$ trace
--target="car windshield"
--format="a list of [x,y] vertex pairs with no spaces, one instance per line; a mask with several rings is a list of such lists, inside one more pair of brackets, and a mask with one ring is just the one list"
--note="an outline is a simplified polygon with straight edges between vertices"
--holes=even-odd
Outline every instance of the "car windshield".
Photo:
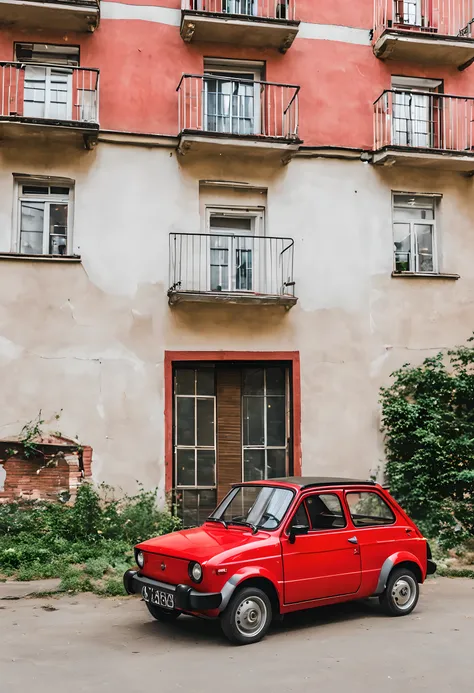
[[267,486],[240,486],[235,488],[211,516],[210,520],[231,524],[240,524],[247,525],[254,529],[276,529],[284,517],[293,498],[293,492],[289,489]]

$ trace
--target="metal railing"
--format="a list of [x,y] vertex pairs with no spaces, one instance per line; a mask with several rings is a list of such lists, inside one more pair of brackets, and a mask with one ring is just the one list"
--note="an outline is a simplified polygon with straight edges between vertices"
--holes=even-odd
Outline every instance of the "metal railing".
[[473,38],[474,34],[473,26],[474,18],[474,0],[374,0],[374,42],[378,39],[385,30],[390,29],[437,34],[445,36]]
[[212,14],[221,14],[242,16],[291,21],[296,21],[296,0],[182,0],[182,9]]
[[41,120],[48,120],[97,124],[99,104],[99,70],[62,65],[12,62],[0,62],[1,80],[1,117]]
[[374,102],[374,146],[375,150],[388,146],[397,146],[409,148],[423,148],[461,152],[472,152],[474,148],[474,98],[448,95],[430,92],[414,91],[387,90]]
[[209,74],[203,75],[184,74],[177,88],[179,101],[179,131],[194,131],[241,136],[246,135],[250,136],[296,140],[298,136],[298,86],[281,84]]
[[294,239],[263,236],[245,235],[170,233],[170,291],[201,293],[249,293],[263,295],[286,296],[294,296],[293,264],[294,260]]

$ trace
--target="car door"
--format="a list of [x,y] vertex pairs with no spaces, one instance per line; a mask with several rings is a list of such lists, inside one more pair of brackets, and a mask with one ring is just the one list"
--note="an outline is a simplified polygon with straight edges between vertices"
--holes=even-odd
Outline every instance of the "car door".
[[[356,594],[361,583],[361,566],[359,546],[354,535],[354,529],[349,527],[339,493],[332,491],[308,494],[302,501],[282,536],[282,550],[283,558],[285,603],[289,604],[333,597],[339,595]],[[294,537],[294,543],[291,543],[290,530],[292,524],[299,525],[304,524],[308,525],[308,534]]]

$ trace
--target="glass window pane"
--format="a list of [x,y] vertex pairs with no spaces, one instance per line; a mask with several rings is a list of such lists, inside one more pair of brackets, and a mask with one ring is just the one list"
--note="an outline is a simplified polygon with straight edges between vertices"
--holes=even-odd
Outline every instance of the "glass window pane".
[[33,233],[25,232],[21,232],[20,245],[20,252],[26,254],[30,254],[41,255],[43,252],[43,234],[34,232]]
[[432,227],[429,225],[422,225],[418,224],[414,226],[417,239],[418,269],[421,272],[431,272],[434,270],[433,259],[433,248]]
[[391,524],[395,521],[395,517],[392,511],[385,501],[376,493],[370,492],[356,493],[352,492],[346,495],[347,502],[354,525],[358,527]]
[[177,369],[175,375],[175,380],[176,394],[189,395],[195,395],[195,369]]
[[267,478],[270,479],[275,478],[282,477],[286,476],[286,449],[269,449],[267,452]]
[[45,205],[43,202],[29,201],[23,201],[21,204],[21,231],[43,233],[44,223],[44,215]]
[[263,445],[265,441],[264,436],[264,407],[265,399],[262,397],[252,397],[244,396],[243,401],[243,443],[245,446],[250,445]]
[[63,255],[67,254],[67,235],[68,213],[68,204],[54,204],[50,206],[50,228],[49,253],[56,255]]
[[199,525],[199,491],[184,490],[177,493],[177,500],[178,508],[180,505],[180,514],[182,518],[184,527],[194,527]]
[[410,236],[410,224],[399,223],[395,223],[393,227],[394,233],[394,246],[396,271],[411,271]]
[[195,399],[190,397],[177,397],[176,411],[177,445],[190,446],[195,445]]
[[195,486],[195,450],[187,450],[177,449],[177,486]]
[[197,399],[197,446],[214,446],[215,438],[214,434],[215,430],[214,417],[214,399]]
[[339,498],[333,494],[317,494],[309,498],[306,502],[312,529],[318,530],[331,529],[335,529],[345,527],[346,523]]
[[215,373],[214,369],[209,368],[203,369],[197,369],[197,395],[215,395]]
[[197,486],[215,486],[215,454],[214,450],[197,450]]
[[247,395],[256,395],[263,394],[264,390],[264,368],[248,368],[243,370],[243,392]]
[[61,235],[57,236],[51,235],[49,245],[49,254],[54,255],[60,255],[62,256],[67,255],[67,238]]
[[244,450],[244,481],[252,481],[265,479],[265,450]]
[[285,397],[279,396],[277,397],[267,397],[267,446],[286,446],[286,414]]
[[271,367],[266,369],[266,391],[267,395],[285,395],[285,369],[280,367]]
[[198,494],[198,520],[199,524],[203,524],[205,521],[211,514],[214,510],[217,504],[217,495],[215,490],[201,490],[197,492]]
[[252,228],[252,217],[239,217],[227,216],[211,215],[210,220],[210,228],[222,230],[228,229],[234,231],[239,231],[250,232]]

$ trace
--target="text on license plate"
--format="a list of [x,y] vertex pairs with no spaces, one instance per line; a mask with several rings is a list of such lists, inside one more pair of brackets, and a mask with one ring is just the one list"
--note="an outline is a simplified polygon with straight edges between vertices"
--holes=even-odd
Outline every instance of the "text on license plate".
[[154,587],[142,586],[142,596],[145,601],[154,605],[159,606],[166,609],[174,609],[174,594],[166,592]]

